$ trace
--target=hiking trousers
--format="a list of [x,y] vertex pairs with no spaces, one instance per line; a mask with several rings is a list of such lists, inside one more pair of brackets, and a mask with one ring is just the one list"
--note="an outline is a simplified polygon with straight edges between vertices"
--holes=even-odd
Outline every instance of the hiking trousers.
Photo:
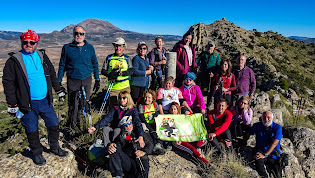
[[68,113],[68,117],[70,122],[73,126],[77,126],[78,122],[79,124],[78,116],[78,112],[80,112],[76,109],[78,106],[79,102],[77,98],[78,97],[77,95],[78,91],[80,91],[82,86],[84,87],[86,94],[86,100],[90,100],[90,94],[92,81],[92,77],[91,76],[87,78],[82,80],[78,79],[74,79],[68,78],[67,81],[68,100],[68,104],[69,108]]
[[[110,154],[109,163],[109,169],[113,177],[118,176],[122,176],[122,177],[126,174],[130,174],[135,176],[136,177],[141,177],[140,174],[140,169],[139,167],[140,163],[139,159],[133,159],[123,152],[119,145],[116,148],[116,152],[112,154]],[[146,178],[148,177],[149,169],[149,160],[146,154],[140,158],[140,159],[142,163],[145,170],[143,173],[144,177]]]
[[272,173],[275,178],[279,178],[283,176],[281,176],[281,171],[280,167],[275,159],[274,159],[267,157],[268,158],[263,158],[255,161],[255,163],[256,169],[260,176],[264,178],[268,178],[268,175],[267,170],[271,175]]
[[[219,152],[221,155],[222,151],[222,148],[217,138],[219,136],[215,136],[217,137],[214,137],[212,141],[210,141],[211,145],[215,147]],[[232,142],[232,140],[231,133],[229,129],[227,129],[227,130],[219,135],[220,138],[224,140],[223,141],[227,139],[228,140]],[[232,144],[229,148],[230,151],[234,150],[233,149]]]

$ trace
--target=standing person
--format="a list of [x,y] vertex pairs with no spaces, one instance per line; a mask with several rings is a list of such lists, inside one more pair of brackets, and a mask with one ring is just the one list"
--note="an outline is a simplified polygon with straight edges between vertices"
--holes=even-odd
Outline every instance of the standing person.
[[145,145],[143,148],[139,143],[135,142],[136,138],[134,131],[134,125],[131,118],[124,117],[119,123],[118,125],[121,129],[121,133],[119,135],[114,141],[114,142],[109,145],[108,150],[110,155],[109,160],[109,169],[113,177],[121,178],[128,174],[133,175],[129,177],[135,177],[148,178],[149,170],[149,160],[148,155],[152,153],[153,145],[150,137],[148,133],[144,133],[144,141]]
[[225,98],[225,101],[226,99],[228,105],[230,104],[231,100],[231,92],[235,90],[236,90],[236,86],[235,77],[233,73],[231,73],[232,67],[232,65],[229,59],[225,59],[220,62],[220,72],[216,73],[215,76],[215,77],[212,83],[213,89],[211,93],[213,93],[215,90],[216,92],[214,96],[214,107],[216,108],[218,102],[220,98]]
[[114,47],[115,51],[113,54],[108,55],[104,62],[102,67],[101,74],[106,76],[109,80],[109,83],[114,80],[114,84],[111,90],[110,95],[110,108],[112,108],[116,105],[117,105],[118,98],[118,94],[123,91],[126,91],[130,93],[130,82],[131,77],[130,77],[133,73],[132,63],[129,59],[129,56],[128,56],[123,53],[126,45],[126,43],[124,39],[119,37],[120,38],[116,38],[114,42],[112,43]]
[[16,114],[16,112],[20,112],[24,114],[20,119],[21,123],[25,130],[31,151],[34,157],[33,160],[36,165],[44,165],[46,161],[42,154],[43,148],[40,142],[39,136],[38,125],[39,116],[41,116],[45,122],[47,129],[50,148],[50,152],[59,156],[63,157],[68,155],[68,152],[61,149],[58,142],[59,136],[59,131],[58,120],[52,104],[53,102],[52,87],[54,88],[59,97],[65,97],[65,92],[59,85],[54,68],[44,50],[36,50],[40,37],[35,31],[28,30],[28,32],[22,33],[20,37],[22,50],[16,53],[10,53],[10,58],[7,60],[3,70],[3,83],[4,91],[8,105],[8,112],[11,114]]
[[85,29],[81,26],[75,26],[73,29],[73,33],[74,39],[71,43],[65,44],[62,49],[60,61],[59,63],[58,80],[61,84],[64,73],[66,71],[67,79],[68,103],[69,108],[68,115],[72,126],[76,127],[78,123],[77,113],[74,113],[76,101],[76,92],[84,87],[86,94],[86,100],[90,100],[90,93],[91,89],[92,79],[91,73],[94,72],[95,83],[93,89],[94,93],[98,91],[100,87],[99,71],[97,58],[96,57],[94,47],[85,40]]
[[189,72],[195,72],[197,68],[197,65],[195,61],[195,48],[193,44],[192,45],[193,36],[192,38],[192,33],[188,31],[188,32],[185,33],[181,41],[180,41],[176,44],[175,45],[175,51],[177,52],[177,56],[176,75],[176,79],[175,86],[179,87],[182,84],[185,74]]
[[197,59],[196,57],[196,62],[198,66],[199,68],[200,66],[200,72],[201,73],[197,74],[197,78],[196,82],[200,87],[202,92],[204,92],[204,89],[206,89],[207,94],[209,90],[208,88],[209,86],[210,78],[214,76],[214,73],[218,71],[220,64],[221,59],[220,58],[220,54],[215,51],[215,43],[212,41],[210,41],[207,46],[207,50],[200,53],[198,57]]
[[141,42],[138,44],[137,51],[137,55],[132,59],[132,63],[134,70],[134,72],[131,78],[131,94],[132,98],[136,104],[138,99],[143,93],[145,89],[146,85],[148,81],[148,76],[153,72],[154,68],[152,65],[149,65],[149,61],[146,55],[147,51],[148,51],[148,47],[145,42]]
[[254,98],[254,93],[256,88],[256,84],[255,75],[253,71],[253,70],[246,66],[245,67],[246,61],[246,57],[244,54],[240,54],[237,59],[237,67],[233,70],[233,74],[234,73],[237,86],[237,88],[235,92],[235,95],[239,98],[245,95],[249,96],[251,100]]
[[232,113],[228,110],[227,109],[227,101],[222,98],[218,101],[216,109],[214,109],[210,111],[209,110],[207,114],[208,116],[208,123],[207,127],[208,133],[208,140],[212,146],[215,146],[219,153],[220,154],[222,153],[222,149],[220,144],[219,143],[220,139],[224,141],[227,148],[231,151],[233,150],[232,143],[232,139],[230,130],[228,129],[232,119]]
[[194,81],[196,77],[195,73],[189,72],[185,75],[184,84],[178,89],[182,92],[183,96],[187,103],[194,113],[200,113],[205,114],[206,112],[206,108],[203,96],[201,91],[198,85],[196,85]]
[[257,152],[254,156],[256,169],[260,176],[265,178],[269,177],[266,171],[274,173],[273,177],[281,177],[281,171],[280,167],[276,161],[280,154],[280,143],[282,136],[282,128],[278,123],[273,122],[274,118],[273,113],[269,111],[265,111],[262,115],[262,119],[261,122],[255,123],[250,130],[250,134],[255,134],[256,138],[256,148]]
[[[185,142],[179,141],[173,142],[173,146],[177,149],[181,151],[187,152],[188,153],[193,156],[194,156],[201,161],[207,164],[211,164],[200,154],[200,152],[196,149],[199,148],[205,143],[205,140],[199,140],[201,141],[191,142]],[[172,114],[180,114],[180,107],[178,103],[174,102],[170,104],[169,113]]]
[[163,47],[164,43],[164,40],[162,36],[157,36],[155,39],[156,48],[153,48],[151,51],[149,56],[150,60],[150,64],[154,66],[155,68],[155,74],[151,75],[152,79],[150,89],[156,91],[156,89],[161,87],[163,86],[162,81],[162,75],[165,75],[166,70],[165,66],[166,62],[166,54],[167,50]]

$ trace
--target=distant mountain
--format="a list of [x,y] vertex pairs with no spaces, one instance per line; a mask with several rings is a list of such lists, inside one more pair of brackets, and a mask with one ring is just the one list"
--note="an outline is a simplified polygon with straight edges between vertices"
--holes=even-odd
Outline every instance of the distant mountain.
[[308,38],[310,37],[306,37],[296,36],[289,36],[291,37],[287,37],[291,39],[296,39],[296,40]]
[[[73,37],[72,33],[74,26],[79,25],[85,28],[86,34],[86,38],[90,43],[95,44],[110,44],[114,39],[118,37],[122,37],[128,42],[150,41],[154,40],[157,35],[153,34],[148,34],[135,32],[121,29],[115,26],[109,22],[99,19],[88,19],[78,24],[71,24],[67,26],[60,31],[54,31],[50,33],[40,33],[41,39],[41,45],[44,47],[50,46],[61,45],[72,41]],[[9,40],[15,40],[19,38],[21,32],[0,31],[0,39]],[[163,36],[166,41],[177,41],[181,39],[181,36],[173,35],[159,35]],[[0,40],[0,43],[5,45],[0,47],[0,48],[4,48],[8,47],[7,42],[1,42]]]
[[300,41],[302,41],[309,44],[311,43],[315,43],[315,38],[304,37],[296,36],[291,36],[287,38],[294,39]]

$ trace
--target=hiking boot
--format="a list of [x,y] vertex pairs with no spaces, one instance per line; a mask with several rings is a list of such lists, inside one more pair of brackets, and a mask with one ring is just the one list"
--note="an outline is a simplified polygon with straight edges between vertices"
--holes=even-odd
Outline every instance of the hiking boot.
[[40,166],[46,164],[46,161],[42,154],[38,155],[36,155],[34,156],[34,160],[33,160],[35,164]]
[[68,156],[68,152],[64,150],[59,147],[57,148],[59,149],[51,149],[50,152],[61,157],[65,157]]
[[153,152],[158,155],[164,155],[165,154],[165,150],[160,143],[157,143],[154,147]]

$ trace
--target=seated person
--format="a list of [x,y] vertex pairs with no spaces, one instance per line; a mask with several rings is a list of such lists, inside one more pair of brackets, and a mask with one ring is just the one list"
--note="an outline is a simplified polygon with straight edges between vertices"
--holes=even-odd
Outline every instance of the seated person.
[[172,102],[176,102],[182,106],[183,106],[181,109],[181,113],[186,114],[192,114],[193,113],[191,109],[183,97],[182,93],[178,88],[174,87],[174,83],[175,81],[173,77],[172,76],[165,78],[165,82],[164,87],[160,88],[157,93],[157,103],[159,104],[159,108],[160,114],[168,113],[170,105]]
[[[139,144],[140,142],[141,147],[144,147],[143,136],[144,132],[141,123],[138,112],[136,108],[134,108],[134,103],[129,92],[127,91],[123,91],[121,92],[120,92],[118,97],[119,101],[119,106],[114,106],[108,114],[93,127],[88,128],[88,132],[91,134],[92,133],[97,129],[103,128],[103,132],[104,144],[106,146],[119,134],[120,130],[118,126],[118,124],[122,118],[128,116],[132,116],[133,120],[133,124],[135,127],[138,138]],[[114,131],[112,139],[110,139],[110,132],[111,132]],[[108,124],[111,123],[110,127]]]
[[280,167],[276,162],[276,161],[280,154],[280,141],[282,137],[282,127],[278,124],[273,122],[274,118],[273,114],[269,111],[263,112],[261,122],[256,122],[250,130],[250,134],[255,134],[256,138],[256,149],[257,151],[254,157],[255,161],[255,164],[257,171],[261,177],[269,177],[266,171],[266,167],[269,172],[272,172],[274,177],[281,177],[281,171]]
[[131,116],[125,117],[119,121],[118,127],[120,127],[121,131],[119,135],[108,147],[108,151],[110,155],[109,160],[109,169],[113,177],[122,177],[126,174],[130,174],[136,177],[148,177],[149,169],[149,160],[148,155],[151,154],[153,147],[150,136],[146,133],[144,133],[144,140],[145,146],[141,147],[139,143],[135,141],[135,134],[134,134],[132,117]]
[[195,73],[189,72],[185,75],[184,83],[179,89],[182,93],[184,98],[189,106],[193,111],[195,113],[200,113],[205,114],[206,110],[206,108],[203,96],[201,91],[198,85],[196,85],[194,81],[196,77]]
[[149,131],[150,135],[153,139],[154,145],[155,145],[153,151],[156,154],[165,154],[165,151],[163,147],[163,141],[159,139],[157,134],[156,131],[155,116],[156,118],[159,114],[159,109],[158,105],[156,101],[156,95],[155,91],[149,89],[143,93],[143,100],[142,104],[139,104],[138,107],[139,115],[141,122],[145,124],[145,125]]
[[[238,101],[238,103],[230,109],[230,111],[233,115],[233,126],[235,137],[240,136],[247,135],[247,134],[249,131],[250,130],[253,113],[252,109],[250,107],[250,100],[249,96],[242,96]],[[245,132],[243,135],[243,131]]]
[[[192,142],[188,142],[176,141],[173,145],[175,148],[181,151],[183,151],[190,154],[190,155],[194,156],[203,162],[207,164],[211,164],[198,152],[197,148],[200,148],[205,142],[205,140],[199,140],[201,141]],[[169,113],[172,114],[179,114],[180,108],[179,104],[176,102],[172,102],[169,109]]]
[[218,101],[216,109],[214,109],[210,111],[209,110],[207,114],[208,116],[208,122],[207,126],[208,134],[208,141],[210,141],[211,145],[216,147],[220,154],[222,153],[222,149],[218,141],[222,139],[225,143],[227,147],[231,151],[233,150],[232,145],[232,140],[230,131],[228,128],[231,122],[233,116],[231,112],[227,110],[227,101],[222,98]]

